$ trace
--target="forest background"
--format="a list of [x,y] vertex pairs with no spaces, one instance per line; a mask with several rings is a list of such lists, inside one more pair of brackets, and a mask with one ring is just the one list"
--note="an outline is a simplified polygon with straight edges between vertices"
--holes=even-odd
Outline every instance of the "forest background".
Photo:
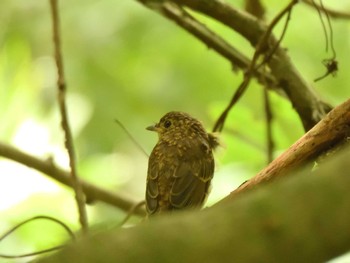
[[[94,185],[110,191],[133,203],[141,201],[144,197],[147,162],[147,156],[139,150],[121,127],[116,124],[115,119],[119,119],[146,152],[150,153],[158,138],[144,128],[155,122],[168,111],[179,110],[187,112],[201,120],[207,129],[211,130],[220,114],[241,82],[243,74],[229,62],[172,22],[146,8],[136,1],[106,1],[61,1],[60,7],[62,48],[67,87],[67,104],[77,156],[77,169],[80,177]],[[1,3],[0,18],[0,142],[14,147],[44,160],[52,160],[60,167],[68,169],[68,159],[65,149],[57,102],[56,69],[53,53],[52,28],[50,6],[47,1],[6,1]],[[214,204],[267,165],[266,113],[264,109],[264,89],[254,78],[246,93],[230,113],[220,139],[224,146],[216,152],[216,172],[207,206]],[[332,56],[330,49],[326,52],[326,42],[324,32],[317,11],[306,4],[301,3],[295,6],[282,44],[305,80],[313,86],[315,91],[323,101],[335,106],[348,99],[349,68],[350,26],[348,19],[331,19],[333,38],[339,69],[335,77],[331,75],[321,81],[313,82],[316,78],[321,76],[327,71],[321,61]],[[30,217],[44,214],[58,218],[75,230],[79,229],[77,210],[71,189],[40,173],[5,158],[0,158],[0,211],[1,217],[0,234],[21,221]],[[24,227],[0,244],[0,253],[19,254],[44,248],[62,242],[66,239],[65,233],[56,225],[39,221]],[[304,134],[303,124],[289,101],[275,92],[269,92],[273,117],[272,128],[274,143],[273,155],[275,158]],[[125,218],[126,211],[101,202],[97,202],[88,207],[89,224],[104,228],[108,225],[116,225]],[[199,19],[250,58],[254,55],[254,50],[247,40],[220,24],[200,14],[193,14]],[[287,1],[264,1],[266,21],[270,21],[285,7]],[[350,10],[348,0],[336,1],[324,1],[326,6],[335,10]],[[227,1],[236,8],[243,9],[245,1]],[[279,23],[274,30],[276,37],[281,34],[284,23]],[[140,218],[136,216],[131,218],[130,224],[139,222]]]

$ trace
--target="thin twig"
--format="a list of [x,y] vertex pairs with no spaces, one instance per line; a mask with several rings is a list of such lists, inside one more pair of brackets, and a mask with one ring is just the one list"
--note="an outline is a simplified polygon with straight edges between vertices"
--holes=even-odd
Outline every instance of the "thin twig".
[[[326,52],[328,52],[328,46],[332,47],[331,48],[332,56],[331,58],[324,59],[322,62],[323,64],[326,68],[326,72],[321,76],[314,79],[315,82],[319,81],[325,78],[331,74],[332,74],[334,77],[338,70],[338,62],[336,59],[336,51],[334,45],[333,29],[332,26],[331,22],[330,17],[327,10],[325,8],[322,0],[320,0],[320,5],[316,5],[315,1],[313,0],[312,0],[313,6],[317,9],[322,26],[325,35],[326,41]],[[328,36],[328,32],[324,21],[322,15],[321,10],[325,15],[327,20],[327,24],[329,31],[329,38]]]
[[321,8],[321,6],[315,3],[314,5],[314,0],[303,0],[303,2],[309,6],[318,9],[316,10],[320,10],[323,12],[327,12],[328,14],[331,18],[342,19],[350,19],[350,12],[346,12],[335,10],[333,10],[329,8]]
[[263,90],[264,102],[264,106],[266,125],[266,131],[267,151],[267,163],[269,163],[273,160],[273,156],[274,144],[272,132],[272,118],[273,118],[270,101],[268,90],[265,87]]
[[323,2],[324,1],[320,0],[321,9],[325,14],[327,20],[327,24],[329,29],[329,33],[330,35],[329,40],[332,53],[332,59],[334,60],[336,57],[336,53],[335,49],[334,44],[333,30],[330,18],[328,13],[323,4]]
[[293,0],[276,16],[270,24],[265,32],[260,39],[258,43],[250,65],[247,71],[245,72],[243,81],[238,88],[234,94],[229,104],[228,105],[219,117],[214,126],[213,130],[214,132],[218,131],[222,131],[227,117],[229,113],[233,106],[237,103],[244,93],[249,85],[252,75],[256,67],[256,64],[260,55],[265,51],[268,45],[268,40],[271,34],[273,29],[285,14],[290,12],[294,5],[298,3],[298,0]]
[[149,157],[148,153],[143,149],[143,148],[131,134],[121,122],[117,119],[115,119],[115,121],[122,130],[127,134],[130,139],[139,150],[147,157]]
[[[64,228],[71,238],[72,240],[76,239],[75,235],[71,229],[63,222],[55,218],[48,216],[36,216],[21,222],[15,226],[10,229],[1,236],[0,237],[0,242],[3,240],[12,233],[23,225],[35,220],[43,219],[55,222]],[[17,255],[0,254],[1,259],[2,258],[20,258],[37,255],[54,251],[62,248],[66,246],[64,245],[61,245],[57,246],[42,250],[30,253],[23,254]]]
[[321,80],[325,78],[329,75],[332,74],[334,76],[335,76],[338,70],[338,61],[336,59],[330,58],[332,59],[324,59],[322,62],[322,63],[326,68],[326,72],[321,76],[315,79],[314,78],[314,82],[320,81]]
[[142,201],[136,204],[132,207],[130,209],[126,215],[125,217],[120,224],[120,226],[123,226],[130,218],[134,213],[135,210],[140,208],[141,207],[145,205],[145,201]]
[[53,39],[55,51],[55,58],[58,76],[57,84],[58,88],[58,100],[61,116],[61,123],[65,136],[65,144],[69,157],[69,161],[74,191],[79,214],[79,219],[82,229],[83,234],[88,232],[88,222],[83,192],[77,173],[76,168],[76,159],[73,140],[68,118],[66,103],[65,96],[66,98],[66,85],[65,81],[64,72],[63,61],[61,53],[60,37],[59,26],[59,16],[58,5],[57,0],[50,0],[50,4],[52,13],[53,33]]
[[[4,157],[17,162],[24,165],[32,168],[49,176],[55,180],[63,184],[73,188],[72,179],[69,172],[63,170],[57,167],[50,159],[46,161],[25,153],[9,145],[0,142],[0,156]],[[123,210],[124,211],[128,211],[137,203],[125,197],[120,196],[100,188],[81,179],[80,180],[81,184],[85,195],[86,195],[87,199],[94,201],[100,201]],[[144,216],[145,214],[145,210],[140,208],[140,209],[135,210],[135,215]]]
[[[333,107],[328,103],[324,102],[317,94],[309,83],[304,79],[291,61],[287,51],[280,46],[268,64],[271,73],[278,82],[278,86],[284,95],[289,99],[299,116],[305,131],[311,128],[324,117],[326,113],[330,111]],[[255,47],[263,35],[266,31],[266,25],[251,15],[241,10],[235,8],[226,1],[216,0],[177,0],[176,3],[181,6],[188,8],[192,11],[201,13],[228,27],[237,33],[241,35]],[[272,34],[269,39],[269,43],[273,44],[277,41]],[[155,2],[161,2],[152,0],[142,0],[150,5]]]
[[0,254],[0,258],[9,258],[7,259],[22,258],[32,256],[38,255],[51,252],[64,248],[67,245],[60,245],[58,246],[52,247],[47,249],[41,250],[34,252],[22,254],[16,255]]
[[326,52],[328,52],[328,42],[329,44],[328,37],[328,33],[326,28],[325,23],[323,19],[322,14],[320,8],[319,8],[314,0],[312,0],[312,3],[317,11],[322,27],[324,33],[325,39],[326,44],[325,47]]
[[23,221],[18,224],[12,228],[10,229],[1,236],[0,237],[0,242],[10,234],[25,224],[26,224],[32,221],[42,219],[52,221],[58,224],[64,228],[71,238],[73,240],[75,240],[75,235],[71,229],[63,222],[53,217],[49,216],[39,215],[41,216],[36,216]]
[[287,16],[286,21],[283,28],[282,32],[279,38],[272,48],[270,48],[269,52],[266,54],[264,59],[260,64],[256,66],[256,70],[260,69],[259,68],[267,63],[275,53],[279,47],[284,37],[287,30],[290,19],[291,17],[292,9],[291,7],[288,11],[287,9]]

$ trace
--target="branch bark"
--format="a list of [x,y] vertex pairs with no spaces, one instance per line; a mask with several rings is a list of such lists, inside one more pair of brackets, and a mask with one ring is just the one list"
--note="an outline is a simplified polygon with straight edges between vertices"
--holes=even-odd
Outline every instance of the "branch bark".
[[332,110],[329,114],[281,155],[255,176],[235,190],[228,196],[224,198],[221,202],[231,200],[239,194],[266,182],[282,177],[287,176],[288,172],[301,166],[314,159],[318,156],[346,139],[350,136],[350,99]]
[[[0,142],[0,156],[7,158],[32,168],[41,172],[49,176],[55,180],[67,186],[72,187],[72,179],[69,172],[63,170],[55,166],[50,160],[44,161],[40,159],[22,152],[15,148],[11,146],[4,144]],[[134,206],[135,208],[136,203],[128,199],[109,192],[80,179],[80,181],[82,188],[87,200],[94,201],[96,200],[101,201],[125,211],[130,211]],[[145,216],[145,210],[139,207],[133,212],[140,216]]]
[[[304,127],[306,131],[313,127],[331,108],[328,104],[321,101],[312,88],[301,76],[298,71],[294,66],[285,50],[280,46],[272,57],[268,62],[272,74],[288,96],[293,106],[299,115]],[[242,35],[255,47],[266,30],[267,26],[261,21],[249,14],[235,9],[230,5],[217,0],[210,1],[202,0],[178,0],[178,2],[204,14],[209,16],[226,25]],[[273,34],[268,41],[273,47],[277,41]]]
[[38,261],[42,263],[69,262],[225,262],[310,262],[324,262],[345,252],[349,249],[350,237],[350,192],[348,188],[350,181],[348,174],[350,164],[347,152],[314,172],[314,176],[310,176],[308,171],[262,187],[243,196],[235,201],[201,211],[181,212],[159,217],[129,229],[118,229],[84,238],[62,250],[61,252]]
[[[251,63],[251,60],[231,44],[227,42],[227,41],[204,25],[178,5],[171,2],[166,2],[156,8],[152,5],[148,5],[148,1],[138,0],[141,3],[152,10],[157,12],[167,18],[172,20],[185,30],[204,43],[207,47],[212,49],[225,58],[232,64],[233,69],[239,68],[243,70],[247,69]],[[259,69],[254,72],[254,77],[262,84],[267,84],[272,89],[278,92],[278,88],[276,80],[271,74],[263,72],[263,70]],[[281,95],[285,94],[279,91]]]
[[[285,49],[279,47],[268,62],[273,77],[280,88],[288,97],[300,118],[306,131],[312,128],[318,122],[333,108],[328,104],[320,100],[313,88],[307,81],[303,79],[298,71],[292,63]],[[267,28],[266,24],[248,13],[236,9],[228,4],[218,0],[206,1],[208,0],[178,0],[175,4],[184,6],[208,16],[222,23],[240,34],[245,38],[255,47],[263,35]],[[158,12],[165,6],[169,4],[169,1],[156,0],[137,0],[150,8]],[[277,42],[276,38],[272,35],[269,39],[270,47],[274,47]],[[267,48],[266,53],[270,52]],[[202,41],[202,39],[194,35]]]

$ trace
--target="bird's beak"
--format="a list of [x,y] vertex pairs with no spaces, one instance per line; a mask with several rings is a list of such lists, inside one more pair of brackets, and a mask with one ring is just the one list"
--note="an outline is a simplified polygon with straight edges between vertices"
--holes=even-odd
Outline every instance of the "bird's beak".
[[145,128],[150,131],[155,131],[156,133],[159,129],[156,124],[154,125],[152,125]]

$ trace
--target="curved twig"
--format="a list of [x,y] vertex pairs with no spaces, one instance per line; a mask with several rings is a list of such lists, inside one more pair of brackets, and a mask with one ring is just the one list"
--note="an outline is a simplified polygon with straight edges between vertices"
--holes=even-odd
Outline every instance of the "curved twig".
[[319,5],[316,3],[314,4],[313,2],[315,1],[311,0],[305,0],[301,1],[303,2],[309,6],[313,8],[315,8],[315,7],[319,10],[323,12],[327,12],[327,13],[331,18],[338,19],[350,19],[350,12],[346,12],[335,10],[328,8],[323,8]]
[[[35,220],[42,219],[52,221],[58,224],[64,228],[71,238],[72,240],[76,239],[75,235],[71,229],[63,222],[55,218],[48,216],[36,216],[29,219],[23,221],[10,229],[1,236],[0,237],[0,242],[23,225]],[[5,258],[20,258],[37,255],[54,251],[62,248],[66,246],[67,245],[61,245],[57,246],[42,250],[34,252],[17,255],[0,254],[0,257]]]

